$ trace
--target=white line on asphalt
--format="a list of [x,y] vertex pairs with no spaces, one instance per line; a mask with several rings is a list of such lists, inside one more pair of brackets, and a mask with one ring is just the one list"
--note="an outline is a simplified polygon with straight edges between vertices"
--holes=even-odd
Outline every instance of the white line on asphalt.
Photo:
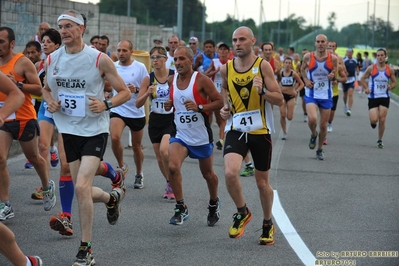
[[289,218],[283,208],[280,201],[277,190],[274,190],[274,199],[272,211],[274,217],[276,222],[290,245],[295,252],[304,264],[305,265],[314,265],[316,259],[315,258],[301,238],[290,221]]
[[[291,247],[300,259],[305,265],[314,265],[316,259],[301,238],[293,226],[280,201],[277,190],[274,190],[274,200],[272,209],[272,213],[276,222],[284,236],[287,240]],[[285,141],[281,140],[282,134],[282,130],[280,130],[277,141],[273,147],[274,153],[273,151],[272,166],[274,167],[273,178],[274,176],[274,181],[278,181],[277,175],[279,162]],[[289,120],[286,126],[287,133],[290,125],[290,122]],[[295,110],[298,105],[296,103]]]

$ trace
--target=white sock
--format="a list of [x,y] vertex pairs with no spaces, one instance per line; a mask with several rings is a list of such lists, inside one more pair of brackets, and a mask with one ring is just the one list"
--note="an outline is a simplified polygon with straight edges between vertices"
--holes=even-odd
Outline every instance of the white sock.
[[50,152],[56,152],[57,151],[57,147],[55,146],[50,146]]
[[32,266],[32,264],[27,256],[25,256],[27,260],[26,266]]

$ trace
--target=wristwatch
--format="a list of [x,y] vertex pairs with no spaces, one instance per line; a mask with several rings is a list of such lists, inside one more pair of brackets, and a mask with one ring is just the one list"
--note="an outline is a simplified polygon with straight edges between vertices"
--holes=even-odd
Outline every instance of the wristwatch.
[[104,102],[106,106],[106,110],[110,110],[113,106],[112,102],[109,100],[105,100],[102,102]]
[[19,89],[22,90],[23,86],[24,83],[19,81],[16,83],[16,84]]
[[202,112],[204,107],[202,107],[204,106],[200,104],[199,106],[198,104],[198,109],[200,113]]
[[266,94],[267,90],[264,86],[262,90],[262,92],[258,95],[262,96]]

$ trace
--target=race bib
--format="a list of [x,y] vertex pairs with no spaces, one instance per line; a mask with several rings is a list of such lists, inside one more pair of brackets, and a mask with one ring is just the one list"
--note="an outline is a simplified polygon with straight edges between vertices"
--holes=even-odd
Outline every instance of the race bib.
[[183,111],[175,113],[175,121],[177,128],[184,129],[190,129],[194,128],[199,127],[204,124],[203,117],[200,113],[192,111]]
[[292,86],[294,82],[293,79],[293,77],[282,77],[281,82],[282,85],[285,86]]
[[58,93],[58,98],[61,102],[61,107],[60,111],[64,114],[70,116],[80,117],[84,117],[85,115],[85,106],[86,108],[85,99],[85,95],[83,94],[74,94]]
[[329,87],[328,85],[330,81],[327,79],[323,79],[319,78],[321,79],[315,79],[314,82],[313,89],[317,91],[327,90]]
[[263,125],[260,110],[253,110],[255,111],[250,111],[237,113],[233,115],[233,128],[238,131],[243,132],[248,132],[260,129],[264,128],[263,127]]
[[[5,121],[10,120],[15,120],[16,118],[16,113],[15,112],[13,113],[5,119]],[[4,102],[0,102],[0,108],[2,108],[4,104]]]
[[45,101],[43,104],[45,110],[44,115],[45,117],[53,119],[51,118],[53,118],[53,114],[51,113],[47,110],[48,105]]
[[154,98],[153,100],[152,98],[151,110],[156,113],[161,114],[165,114],[173,112],[171,111],[173,110],[167,111],[164,108],[164,103],[169,99],[165,98]]
[[375,90],[379,92],[385,92],[387,89],[387,85],[389,85],[385,82],[381,82],[375,81]]

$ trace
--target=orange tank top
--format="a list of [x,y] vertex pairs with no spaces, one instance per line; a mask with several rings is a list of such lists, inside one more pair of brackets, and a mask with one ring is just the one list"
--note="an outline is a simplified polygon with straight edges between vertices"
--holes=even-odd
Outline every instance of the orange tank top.
[[[24,92],[25,98],[25,100],[22,106],[17,110],[15,114],[15,118],[9,119],[4,122],[6,122],[15,121],[13,120],[21,121],[33,119],[37,119],[36,113],[34,107],[32,103],[32,99],[30,94]],[[24,78],[20,76],[14,71],[14,67],[16,63],[20,58],[24,56],[22,53],[18,53],[7,63],[4,65],[0,66],[0,71],[4,74],[8,75],[7,74],[11,73],[15,76],[14,77],[17,82],[24,82],[25,80]],[[5,94],[0,92],[0,102],[4,102],[7,97]]]

